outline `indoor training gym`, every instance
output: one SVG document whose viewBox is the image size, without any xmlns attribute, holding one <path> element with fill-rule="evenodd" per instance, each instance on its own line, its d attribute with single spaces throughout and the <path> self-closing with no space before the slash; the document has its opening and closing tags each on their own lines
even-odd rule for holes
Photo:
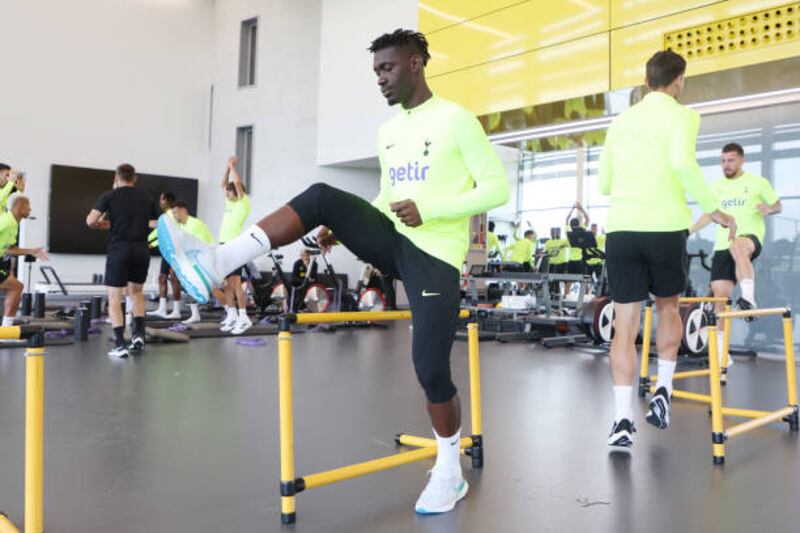
<svg viewBox="0 0 800 533">
<path fill-rule="evenodd" d="M 800 327 L 800 116 L 800 3 L 783 0 L 90 0 L 24 2 L 0 0 L 0 301 L 0 533 L 281 532 L 315 533 L 706 532 L 796 531 L 800 496 L 800 454 L 796 348 Z"/>
</svg>

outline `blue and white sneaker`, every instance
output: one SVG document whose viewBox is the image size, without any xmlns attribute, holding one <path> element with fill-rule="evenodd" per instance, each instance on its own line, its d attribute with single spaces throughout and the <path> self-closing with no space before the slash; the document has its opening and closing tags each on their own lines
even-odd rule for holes
<svg viewBox="0 0 800 533">
<path fill-rule="evenodd" d="M 181 229 L 169 216 L 161 215 L 158 221 L 158 241 L 160 252 L 170 265 L 177 276 L 181 285 L 188 294 L 200 304 L 208 303 L 212 288 L 221 286 L 224 278 L 217 273 L 214 265 L 215 247 L 203 242 Z"/>
<path fill-rule="evenodd" d="M 430 477 L 428 483 L 418 499 L 415 506 L 416 514 L 435 514 L 448 512 L 454 509 L 457 502 L 466 496 L 468 489 L 468 483 L 462 478 L 460 468 L 455 473 L 439 467 L 434 467 L 429 473 Z"/>
</svg>

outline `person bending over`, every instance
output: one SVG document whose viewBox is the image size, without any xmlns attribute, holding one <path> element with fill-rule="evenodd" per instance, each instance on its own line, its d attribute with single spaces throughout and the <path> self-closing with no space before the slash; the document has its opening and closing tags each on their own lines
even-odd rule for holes
<svg viewBox="0 0 800 533">
<path fill-rule="evenodd" d="M 737 302 L 739 308 L 743 310 L 756 308 L 755 291 L 755 273 L 753 262 L 761 254 L 765 233 L 765 216 L 780 213 L 782 206 L 778 196 L 767 179 L 744 171 L 745 156 L 742 146 L 736 143 L 729 143 L 722 148 L 721 162 L 724 177 L 714 182 L 711 187 L 721 211 L 733 216 L 737 222 L 736 238 L 731 242 L 727 231 L 718 227 L 715 242 L 711 273 L 711 286 L 714 297 L 730 298 L 738 280 L 742 295 Z M 689 232 L 694 234 L 712 222 L 708 215 L 702 215 Z M 717 312 L 725 311 L 725 303 L 716 303 Z M 721 348 L 724 334 L 721 328 L 718 332 Z M 728 366 L 733 362 L 729 355 Z"/>
<path fill-rule="evenodd" d="M 468 490 L 459 462 L 460 402 L 451 377 L 450 353 L 458 320 L 460 299 L 459 274 L 468 249 L 470 217 L 507 203 L 509 192 L 504 167 L 476 118 L 464 108 L 432 94 L 425 79 L 425 66 L 430 58 L 427 41 L 421 33 L 400 29 L 376 38 L 370 46 L 377 83 L 389 105 L 401 105 L 401 111 L 381 126 L 376 140 L 381 168 L 380 193 L 372 203 L 322 182 L 312 186 L 220 248 L 207 246 L 181 233 L 166 216 L 160 219 L 169 259 L 185 289 L 201 300 L 231 271 L 276 247 L 288 245 L 321 225 L 317 238 L 324 249 L 339 241 L 362 260 L 403 281 L 413 316 L 412 357 L 417 376 L 428 400 L 427 407 L 437 441 L 437 458 L 428 483 L 414 506 L 419 514 L 451 511 Z"/>
</svg>

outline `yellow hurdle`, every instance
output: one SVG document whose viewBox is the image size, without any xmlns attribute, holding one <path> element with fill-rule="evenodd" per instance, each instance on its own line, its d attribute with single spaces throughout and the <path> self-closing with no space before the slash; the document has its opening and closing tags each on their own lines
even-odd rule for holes
<svg viewBox="0 0 800 533">
<path fill-rule="evenodd" d="M 389 469 L 433 457 L 437 454 L 436 440 L 405 434 L 398 434 L 395 441 L 399 445 L 411 446 L 419 449 L 391 455 L 305 476 L 296 476 L 294 462 L 291 324 L 302 324 L 373 321 L 411 320 L 411 311 L 390 311 L 384 312 L 313 313 L 288 314 L 280 317 L 278 341 L 279 349 L 279 403 L 281 470 L 280 475 L 281 521 L 284 525 L 296 523 L 296 497 L 298 493 L 352 478 Z M 483 466 L 483 451 L 478 334 L 477 322 L 472 321 L 467 325 L 469 357 L 471 422 L 472 434 L 460 440 L 461 453 L 471 456 L 473 467 L 479 468 Z M 472 316 L 469 311 L 463 310 L 459 312 L 459 318 L 468 318 Z"/>
<path fill-rule="evenodd" d="M 350 322 L 387 321 L 411 320 L 411 311 L 384 311 L 382 312 L 342 312 L 320 313 L 297 313 L 294 317 L 294 323 L 299 324 L 316 324 L 327 323 Z M 465 310 L 461 310 L 459 314 L 459 318 L 469 318 L 469 311 Z"/>
<path fill-rule="evenodd" d="M 771 423 L 785 420 L 789 425 L 790 431 L 797 432 L 800 427 L 798 419 L 797 388 L 795 369 L 795 360 L 791 311 L 788 307 L 719 313 L 710 318 L 709 329 L 709 378 L 711 390 L 712 438 L 712 454 L 714 464 L 721 465 L 725 463 L 725 444 L 727 440 Z M 723 407 L 719 382 L 720 370 L 717 357 L 716 322 L 717 318 L 728 320 L 736 318 L 775 316 L 782 315 L 787 383 L 787 406 L 773 411 L 764 411 Z M 723 415 L 752 419 L 725 429 Z"/>
<path fill-rule="evenodd" d="M 0 327 L 0 339 L 29 339 L 29 346 L 25 351 L 26 361 L 25 445 L 25 471 L 24 490 L 25 498 L 24 521 L 24 533 L 40 533 L 44 532 L 43 517 L 43 475 L 44 383 L 44 333 L 41 327 L 31 326 Z M 15 525 L 4 515 L 0 512 L 0 533 L 20 533 Z"/>
<path fill-rule="evenodd" d="M 646 302 L 639 382 L 639 396 L 644 397 L 648 391 L 654 392 L 653 383 L 657 380 L 657 376 L 648 376 L 653 314 L 653 304 L 650 300 Z M 720 376 L 721 385 L 725 385 L 727 381 L 727 361 L 729 352 L 730 320 L 726 319 L 724 323 L 724 354 Z M 731 303 L 729 299 L 717 297 L 681 297 L 678 304 L 703 303 L 726 303 L 726 313 L 731 311 Z M 672 392 L 674 397 L 706 403 L 710 403 L 710 396 L 676 389 Z M 677 380 L 698 377 L 705 377 L 710 375 L 710 369 L 677 372 L 674 373 L 673 380 Z"/>
</svg>

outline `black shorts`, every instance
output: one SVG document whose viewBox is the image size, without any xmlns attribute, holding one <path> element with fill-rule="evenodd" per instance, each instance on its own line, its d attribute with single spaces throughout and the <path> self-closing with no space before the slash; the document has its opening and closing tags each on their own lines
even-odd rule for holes
<svg viewBox="0 0 800 533">
<path fill-rule="evenodd" d="M 5 257 L 0 258 L 0 283 L 5 282 L 13 272 L 13 263 L 11 257 L 3 256 Z"/>
<path fill-rule="evenodd" d="M 563 263 L 559 264 L 549 264 L 549 273 L 560 274 L 568 274 L 568 263 Z"/>
<path fill-rule="evenodd" d="M 105 285 L 109 287 L 124 287 L 129 283 L 143 284 L 146 280 L 150 261 L 149 247 L 146 243 L 110 243 L 107 253 L 105 276 Z"/>
<path fill-rule="evenodd" d="M 729 250 L 719 250 L 714 253 L 712 260 L 711 275 L 711 281 L 723 280 L 727 280 L 737 283 L 736 272 L 736 266 L 732 255 Z M 759 256 L 762 250 L 762 246 L 759 240 L 756 236 L 747 234 L 742 236 L 751 239 L 755 246 L 755 250 L 751 257 L 751 261 L 755 261 Z"/>
<path fill-rule="evenodd" d="M 171 268 L 169 264 L 166 260 L 166 259 L 162 257 L 160 265 L 160 275 L 165 276 L 169 274 Z"/>
<path fill-rule="evenodd" d="M 583 275 L 585 272 L 584 263 L 580 260 L 570 260 L 568 263 L 568 273 L 570 274 Z"/>
<path fill-rule="evenodd" d="M 606 245 L 606 267 L 612 300 L 621 303 L 631 303 L 647 300 L 650 292 L 657 297 L 667 297 L 679 295 L 686 289 L 688 264 L 686 246 L 687 230 L 671 232 L 643 232 L 621 231 L 608 233 Z"/>
<path fill-rule="evenodd" d="M 361 260 L 378 268 L 384 275 L 403 280 L 413 317 L 412 356 L 417 377 L 430 403 L 442 403 L 451 400 L 457 392 L 451 377 L 450 354 L 457 326 L 460 302 L 459 269 L 422 251 L 396 230 L 393 221 L 368 202 L 356 196 L 319 182 L 290 201 L 289 205 L 299 216 L 307 233 L 321 224 L 329 228 L 343 244 Z"/>
</svg>

